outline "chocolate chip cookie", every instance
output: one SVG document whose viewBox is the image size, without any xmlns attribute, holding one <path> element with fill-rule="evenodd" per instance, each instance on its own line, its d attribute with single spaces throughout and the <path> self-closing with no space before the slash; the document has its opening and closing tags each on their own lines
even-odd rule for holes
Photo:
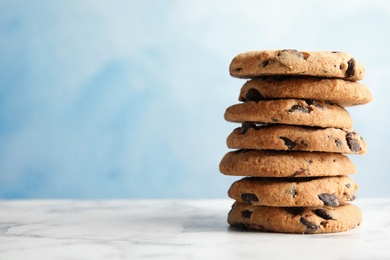
<svg viewBox="0 0 390 260">
<path fill-rule="evenodd" d="M 356 197 L 354 195 L 359 186 L 353 180 L 346 176 L 333 176 L 331 177 L 281 178 L 267 178 L 247 177 L 233 183 L 228 191 L 229 197 L 239 202 L 244 202 L 260 206 L 258 205 L 281 207 L 295 207 L 299 206 L 314 207 L 330 206 L 335 207 L 353 201 Z"/>
<path fill-rule="evenodd" d="M 296 99 L 279 99 L 281 100 L 251 101 L 233 105 L 227 108 L 224 116 L 227 121 L 243 123 L 244 122 L 267 123 L 310 126 L 342 128 L 351 128 L 353 124 L 353 120 L 348 112 L 343 108 L 336 104 L 331 104 L 324 102 Z"/>
<path fill-rule="evenodd" d="M 282 150 L 316 151 L 323 152 L 328 152 L 352 154 L 362 154 L 366 152 L 367 148 L 366 142 L 355 131 L 335 128 L 319 128 L 298 126 L 280 125 L 259 125 L 251 123 L 245 123 L 240 127 L 235 129 L 227 138 L 227 147 L 237 149 L 259 149 Z"/>
<path fill-rule="evenodd" d="M 287 151 L 253 150 L 239 150 L 228 152 L 222 159 L 219 166 L 220 172 L 226 175 L 239 176 L 270 177 L 303 177 L 326 176 L 333 176 L 353 174 L 356 172 L 356 167 L 352 161 L 347 156 L 337 153 L 309 152 Z"/>
<path fill-rule="evenodd" d="M 347 204 L 337 207 L 279 207 L 257 206 L 245 203 L 234 202 L 231 210 L 228 215 L 228 222 L 231 226 L 243 229 L 249 229 L 267 232 L 297 233 L 304 234 L 330 233 L 341 232 L 349 230 L 359 226 L 362 220 L 362 214 L 358 207 L 351 204 Z"/>
<path fill-rule="evenodd" d="M 344 52 L 302 52 L 295 50 L 277 50 L 275 51 L 254 51 L 242 53 L 232 59 L 229 69 L 230 73 L 233 77 L 246 78 L 251 78 L 261 76 L 287 75 L 302 76 L 310 76 L 330 78 L 340 78 L 353 81 L 361 80 L 364 76 L 365 70 L 361 64 L 353 57 L 349 54 Z"/>
<path fill-rule="evenodd" d="M 330 79 L 311 77 L 260 77 L 248 81 L 242 86 L 239 97 L 239 101 L 256 101 L 272 99 L 292 98 L 301 99 L 305 99 L 321 101 L 325 101 L 338 104 L 344 106 L 351 106 L 369 103 L 373 99 L 370 91 L 365 85 L 355 82 L 339 79 Z"/>
</svg>

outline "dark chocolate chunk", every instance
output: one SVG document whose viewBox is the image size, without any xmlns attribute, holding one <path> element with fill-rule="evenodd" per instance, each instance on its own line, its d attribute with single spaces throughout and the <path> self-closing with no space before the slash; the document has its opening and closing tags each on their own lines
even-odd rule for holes
<svg viewBox="0 0 390 260">
<path fill-rule="evenodd" d="M 263 67 L 261 68 L 265 68 L 269 63 L 269 60 L 264 60 L 266 61 L 263 61 L 261 65 Z"/>
<path fill-rule="evenodd" d="M 300 170 L 295 171 L 292 176 L 302 175 L 303 173 L 307 171 L 307 169 L 301 168 L 300 169 Z"/>
<path fill-rule="evenodd" d="M 259 91 L 253 88 L 252 88 L 247 91 L 249 92 L 247 92 L 245 97 L 245 101 L 256 101 L 256 102 L 260 100 L 264 100 L 264 97 L 261 95 Z"/>
<path fill-rule="evenodd" d="M 352 184 L 348 183 L 344 185 L 348 188 L 352 187 L 351 186 L 351 185 Z"/>
<path fill-rule="evenodd" d="M 339 201 L 337 197 L 333 194 L 321 193 L 323 194 L 319 194 L 318 197 L 321 201 L 323 201 L 325 206 L 332 206 L 334 207 L 339 206 Z"/>
<path fill-rule="evenodd" d="M 312 161 L 312 160 L 308 159 L 310 160 L 307 161 L 310 166 L 313 162 Z"/>
<path fill-rule="evenodd" d="M 316 101 L 312 100 L 305 100 L 305 102 L 309 105 L 311 105 Z"/>
<path fill-rule="evenodd" d="M 281 52 L 279 52 L 278 56 L 280 56 L 282 52 L 288 52 L 297 56 L 302 59 L 306 59 L 305 58 L 304 54 L 294 49 L 286 49 L 282 50 Z"/>
<path fill-rule="evenodd" d="M 313 223 L 302 217 L 301 216 L 300 221 L 301 223 L 306 226 L 308 233 L 313 233 L 320 227 L 314 223 Z"/>
<path fill-rule="evenodd" d="M 249 129 L 254 127 L 255 125 L 255 124 L 247 122 L 244 122 L 242 125 L 240 133 L 242 136 L 242 134 L 246 134 Z"/>
<path fill-rule="evenodd" d="M 288 212 L 293 215 L 302 215 L 304 211 L 304 208 L 302 207 L 284 207 L 284 209 Z"/>
<path fill-rule="evenodd" d="M 242 217 L 246 218 L 250 218 L 252 214 L 252 211 L 248 210 L 244 210 L 243 212 L 242 210 Z"/>
<path fill-rule="evenodd" d="M 290 112 L 294 112 L 309 113 L 312 111 L 312 108 L 308 107 L 305 107 L 301 105 L 294 105 L 287 111 Z"/>
<path fill-rule="evenodd" d="M 347 62 L 348 66 L 346 71 L 345 74 L 346 78 L 347 78 L 351 77 L 355 75 L 355 69 L 356 63 L 354 59 L 353 58 L 351 59 Z"/>
<path fill-rule="evenodd" d="M 323 110 L 323 106 L 319 104 L 319 103 L 314 100 L 305 100 L 306 103 L 310 106 L 312 105 L 321 110 Z M 309 109 L 313 110 L 312 108 Z"/>
<path fill-rule="evenodd" d="M 335 142 L 336 146 L 338 147 L 342 146 L 342 141 L 340 139 L 336 139 Z"/>
<path fill-rule="evenodd" d="M 294 199 L 297 193 L 295 188 L 294 187 L 291 191 L 292 196 Z"/>
<path fill-rule="evenodd" d="M 234 71 L 238 72 L 242 70 L 242 68 L 235 68 Z"/>
<path fill-rule="evenodd" d="M 332 217 L 326 210 L 322 209 L 315 209 L 313 212 L 318 216 L 326 220 L 330 220 L 334 219 Z"/>
<path fill-rule="evenodd" d="M 291 140 L 285 137 L 278 137 L 283 140 L 285 145 L 287 146 L 287 148 L 291 150 L 291 149 L 295 148 L 295 147 L 297 144 Z"/>
<path fill-rule="evenodd" d="M 330 51 L 333 53 L 340 53 L 340 51 Z"/>
<path fill-rule="evenodd" d="M 248 193 L 244 193 L 242 194 L 241 195 L 241 199 L 245 202 L 250 203 L 254 201 L 255 202 L 259 201 L 256 195 L 254 194 Z"/>
<path fill-rule="evenodd" d="M 279 120 L 275 118 L 271 118 L 272 121 L 276 123 L 279 121 Z"/>
<path fill-rule="evenodd" d="M 356 199 L 356 196 L 355 195 L 351 195 L 351 196 L 346 193 L 343 193 L 343 195 L 347 200 L 352 201 Z"/>
<path fill-rule="evenodd" d="M 303 146 L 308 147 L 308 143 L 304 140 L 303 140 L 300 142 Z"/>
<path fill-rule="evenodd" d="M 249 122 L 246 122 L 242 123 L 242 125 L 240 133 L 242 136 L 242 134 L 246 134 L 249 129 L 251 128 L 255 130 L 261 129 L 262 128 L 266 126 L 265 124 L 261 125 L 263 124 L 258 124 Z"/>
<path fill-rule="evenodd" d="M 359 152 L 361 150 L 359 141 L 357 139 L 356 141 L 357 134 L 355 132 L 351 132 L 346 135 L 347 144 L 351 151 L 355 152 Z"/>
</svg>

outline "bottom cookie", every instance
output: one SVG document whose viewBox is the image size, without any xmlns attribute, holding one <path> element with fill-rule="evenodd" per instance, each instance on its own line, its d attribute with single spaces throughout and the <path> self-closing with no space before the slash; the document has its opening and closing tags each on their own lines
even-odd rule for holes
<svg viewBox="0 0 390 260">
<path fill-rule="evenodd" d="M 359 226 L 362 220 L 362 215 L 359 208 L 352 204 L 347 204 L 336 207 L 280 207 L 256 206 L 245 203 L 234 202 L 231 210 L 228 215 L 228 222 L 231 226 L 243 229 L 249 229 L 268 232 L 291 233 L 311 234 L 326 233 L 333 233 L 346 231 Z"/>
</svg>

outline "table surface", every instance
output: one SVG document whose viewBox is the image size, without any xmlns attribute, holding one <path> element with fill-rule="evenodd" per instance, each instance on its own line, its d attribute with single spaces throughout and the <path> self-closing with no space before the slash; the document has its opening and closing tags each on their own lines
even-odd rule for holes
<svg viewBox="0 0 390 260">
<path fill-rule="evenodd" d="M 0 247 L 0 259 L 41 259 L 203 259 L 313 259 L 390 259 L 390 199 L 357 199 L 355 203 L 363 212 L 363 224 L 353 230 L 341 233 L 317 235 L 284 234 L 241 231 L 229 228 L 225 219 L 232 203 L 231 199 L 222 200 L 111 200 L 95 201 L 63 200 L 16 200 L 0 201 L 1 240 Z"/>
</svg>

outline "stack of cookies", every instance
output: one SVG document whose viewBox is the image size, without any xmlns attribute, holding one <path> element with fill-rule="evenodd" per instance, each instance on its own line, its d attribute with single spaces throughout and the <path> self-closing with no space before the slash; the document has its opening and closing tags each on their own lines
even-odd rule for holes
<svg viewBox="0 0 390 260">
<path fill-rule="evenodd" d="M 344 107 L 368 103 L 372 100 L 369 89 L 357 81 L 362 79 L 365 71 L 361 64 L 349 54 L 342 52 L 301 52 L 294 50 L 279 50 L 275 51 L 256 51 L 239 54 L 230 63 L 230 74 L 234 77 L 251 79 L 242 86 L 239 98 L 242 102 L 226 109 L 225 116 L 226 121 L 241 123 L 227 138 L 227 146 L 236 150 L 226 153 L 220 164 L 220 171 L 224 174 L 234 176 L 246 176 L 231 185 L 228 194 L 235 201 L 228 215 L 228 222 L 231 226 L 256 230 L 289 233 L 325 233 L 346 231 L 360 225 L 362 218 L 359 208 L 350 203 L 356 198 L 355 193 L 358 186 L 348 175 L 356 173 L 356 167 L 345 154 L 362 154 L 366 152 L 367 144 L 356 131 L 352 130 L 353 120 Z"/>
</svg>

